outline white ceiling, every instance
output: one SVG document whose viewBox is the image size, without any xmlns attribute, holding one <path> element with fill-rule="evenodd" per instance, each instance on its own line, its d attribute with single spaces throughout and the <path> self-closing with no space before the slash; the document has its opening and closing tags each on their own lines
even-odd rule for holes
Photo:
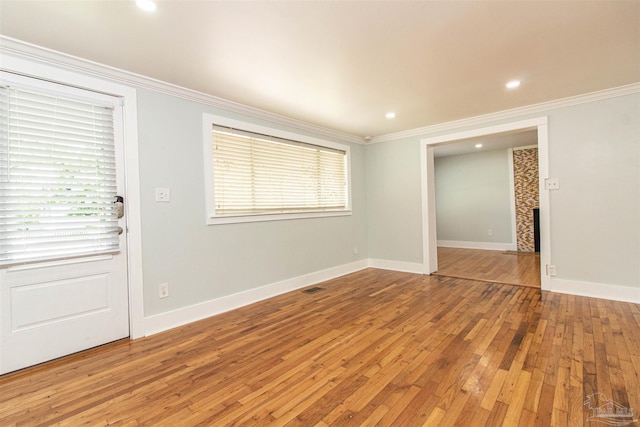
<svg viewBox="0 0 640 427">
<path fill-rule="evenodd" d="M 307 122 L 362 137 L 378 136 L 629 84 L 640 81 L 640 1 L 206 1 L 159 0 L 156 13 L 141 12 L 131 0 L 45 0 L 0 0 L 0 34 Z M 523 80 L 520 88 L 510 91 L 503 86 L 511 79 Z M 390 120 L 384 117 L 389 110 L 398 115 Z"/>
</svg>

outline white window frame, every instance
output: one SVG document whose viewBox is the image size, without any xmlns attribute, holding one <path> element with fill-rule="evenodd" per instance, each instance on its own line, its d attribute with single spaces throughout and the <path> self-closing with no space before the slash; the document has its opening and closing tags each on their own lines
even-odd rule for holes
<svg viewBox="0 0 640 427">
<path fill-rule="evenodd" d="M 351 207 L 351 159 L 349 146 L 333 142 L 256 124 L 248 122 L 206 113 L 203 116 L 203 147 L 206 211 L 206 223 L 210 225 L 294 219 L 325 217 L 347 216 L 352 214 Z M 235 215 L 222 215 L 216 214 L 215 206 L 214 169 L 212 142 L 212 131 L 214 125 L 224 126 L 246 131 L 315 145 L 344 151 L 346 156 L 347 198 L 345 209 L 334 211 L 317 211 L 282 213 L 266 213 Z"/>
</svg>

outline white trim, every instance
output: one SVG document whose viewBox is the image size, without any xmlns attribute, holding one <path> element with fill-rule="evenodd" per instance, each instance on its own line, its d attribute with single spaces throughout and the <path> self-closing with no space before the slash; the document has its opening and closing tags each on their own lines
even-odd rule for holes
<svg viewBox="0 0 640 427">
<path fill-rule="evenodd" d="M 421 180 L 422 208 L 423 240 L 423 274 L 430 274 L 438 270 L 437 245 L 437 236 L 436 221 L 429 221 L 429 218 L 436 218 L 435 192 L 435 184 L 434 147 L 424 144 L 420 144 Z"/>
<path fill-rule="evenodd" d="M 619 301 L 640 304 L 640 289 L 636 287 L 632 287 L 585 282 L 562 279 L 554 277 L 551 280 L 550 291 L 560 293 L 588 297 Z"/>
<path fill-rule="evenodd" d="M 107 79 L 124 84 L 151 90 L 252 117 L 342 140 L 364 145 L 452 130 L 458 128 L 483 124 L 488 122 L 516 118 L 523 115 L 542 114 L 546 111 L 640 92 L 640 82 L 608 89 L 487 114 L 374 137 L 368 140 L 355 135 L 302 121 L 241 104 L 134 73 L 112 67 L 5 36 L 0 35 L 0 54 L 11 54 L 37 62 L 88 74 L 97 78 Z"/>
<path fill-rule="evenodd" d="M 207 213 L 206 221 L 207 225 L 215 225 L 240 223 L 257 222 L 272 221 L 287 220 L 332 217 L 347 216 L 352 216 L 352 211 L 348 208 L 347 210 L 329 211 L 298 212 L 286 213 L 266 213 L 239 215 L 211 216 Z M 211 207 L 216 205 L 207 205 Z"/>
<path fill-rule="evenodd" d="M 364 145 L 452 130 L 463 127 L 484 124 L 488 122 L 516 118 L 523 115 L 542 114 L 546 111 L 640 92 L 640 82 L 608 89 L 487 114 L 378 136 L 369 140 L 355 135 L 302 121 L 241 104 L 221 98 L 99 63 L 39 46 L 6 36 L 0 35 L 0 55 L 10 54 L 41 63 L 64 68 L 68 70 L 85 73 L 97 78 L 110 80 L 123 84 L 151 90 L 248 116 L 342 140 Z"/>
<path fill-rule="evenodd" d="M 447 142 L 469 139 L 482 136 L 496 134 L 525 130 L 533 130 L 542 124 L 546 124 L 547 120 L 546 116 L 537 118 L 520 120 L 513 122 L 476 128 L 464 131 L 459 131 L 438 136 L 421 139 L 421 141 L 427 141 L 427 145 L 435 145 L 440 143 Z"/>
<path fill-rule="evenodd" d="M 422 196 L 423 242 L 423 253 L 425 273 L 429 274 L 437 270 L 437 263 L 433 262 L 436 245 L 434 233 L 436 226 L 436 216 L 431 206 L 435 197 L 434 181 L 432 167 L 429 167 L 429 153 L 433 151 L 435 145 L 452 141 L 521 130 L 538 129 L 539 192 L 541 247 L 540 257 L 541 271 L 546 271 L 542 266 L 551 264 L 551 253 L 549 216 L 549 191 L 544 189 L 544 179 L 548 178 L 548 141 L 547 116 L 480 128 L 428 138 L 420 139 L 421 153 L 421 174 L 422 178 L 421 187 Z M 541 289 L 550 290 L 549 275 L 541 274 Z"/>
<path fill-rule="evenodd" d="M 125 182 L 127 197 L 126 204 L 128 259 L 130 334 L 130 339 L 136 339 L 144 336 L 144 309 L 142 241 L 140 176 L 139 169 L 140 164 L 138 147 L 137 94 L 136 89 L 130 89 L 124 97 L 125 103 L 123 107 L 124 111 L 125 143 Z"/>
<path fill-rule="evenodd" d="M 145 336 L 148 336 L 196 321 L 200 320 L 285 293 L 365 269 L 368 265 L 368 260 L 361 260 L 320 271 L 289 279 L 230 295 L 218 298 L 175 310 L 151 316 L 144 319 Z"/>
<path fill-rule="evenodd" d="M 525 146 L 515 147 L 510 150 L 514 151 L 525 150 L 532 149 L 536 148 L 537 150 L 538 146 L 536 143 L 535 145 L 531 145 Z"/>
<path fill-rule="evenodd" d="M 388 270 L 403 272 L 420 274 L 424 274 L 424 265 L 420 263 L 409 262 L 389 260 L 377 259 L 368 259 L 368 266 L 372 268 Z"/>
<path fill-rule="evenodd" d="M 142 251 L 139 173 L 137 116 L 137 106 L 136 89 L 119 84 L 103 80 L 99 77 L 80 74 L 71 67 L 66 67 L 62 64 L 43 63 L 34 56 L 24 55 L 12 55 L 5 52 L 5 38 L 0 37 L 1 42 L 0 51 L 2 58 L 2 69 L 8 71 L 38 78 L 75 87 L 82 87 L 123 98 L 125 167 L 126 206 L 128 255 L 129 303 L 129 322 L 130 338 L 135 339 L 143 336 L 144 305 L 143 300 Z"/>
<path fill-rule="evenodd" d="M 510 243 L 482 242 L 463 241 L 437 240 L 437 246 L 440 247 L 454 248 L 473 249 L 487 250 L 506 251 L 513 251 L 517 250 L 516 244 Z"/>
<path fill-rule="evenodd" d="M 633 94 L 640 92 L 640 82 L 622 86 L 579 95 L 511 109 L 438 124 L 428 126 L 374 137 L 369 142 L 369 144 L 390 141 L 440 132 L 450 131 L 464 127 L 483 125 L 490 122 L 513 119 L 526 115 L 533 115 L 546 114 L 549 110 L 568 107 L 581 104 L 622 96 Z"/>
<path fill-rule="evenodd" d="M 150 316 L 144 319 L 144 335 L 148 336 L 200 320 L 270 298 L 368 268 L 372 268 L 419 274 L 423 274 L 424 266 L 420 263 L 375 259 L 363 259 L 354 262 L 301 276 L 200 303 L 168 312 Z M 640 303 L 639 289 L 627 287 L 567 281 L 553 278 L 553 291 L 583 296 Z"/>
<path fill-rule="evenodd" d="M 515 178 L 513 158 L 513 153 L 514 149 L 511 147 L 508 151 L 508 162 L 509 184 L 509 194 L 510 210 L 511 232 L 511 239 L 512 241 L 511 250 L 517 250 L 517 234 L 516 211 L 515 186 Z"/>
<path fill-rule="evenodd" d="M 541 290 L 546 290 L 550 289 L 550 281 L 551 277 L 546 272 L 546 265 L 552 264 L 551 259 L 551 248 L 550 205 L 550 192 L 545 187 L 544 182 L 549 176 L 549 162 L 548 131 L 547 118 L 544 116 L 544 123 L 539 123 L 537 127 L 538 139 L 539 196 L 540 255 L 541 285 Z"/>
<path fill-rule="evenodd" d="M 232 112 L 302 130 L 345 141 L 361 144 L 365 144 L 364 138 L 325 127 L 309 123 L 231 101 L 141 75 L 52 50 L 12 38 L 0 35 L 0 54 L 11 54 L 44 64 L 84 73 L 100 79 L 106 79 L 123 84 L 155 91 Z"/>
</svg>

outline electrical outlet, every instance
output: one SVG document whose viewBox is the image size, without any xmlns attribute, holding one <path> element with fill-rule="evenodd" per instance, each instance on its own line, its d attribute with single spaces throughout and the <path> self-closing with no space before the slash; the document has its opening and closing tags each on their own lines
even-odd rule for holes
<svg viewBox="0 0 640 427">
<path fill-rule="evenodd" d="M 488 230 L 488 236 L 491 237 L 493 236 L 493 231 L 490 227 Z"/>
<path fill-rule="evenodd" d="M 353 251 L 354 254 L 358 254 L 359 252 L 358 247 L 359 246 L 355 245 Z"/>
<path fill-rule="evenodd" d="M 559 179 L 557 178 L 547 178 L 549 179 L 545 179 L 545 189 L 550 190 L 558 190 L 559 188 Z"/>
<path fill-rule="evenodd" d="M 547 265 L 547 274 L 550 276 L 556 276 L 557 272 L 556 270 L 556 266 L 554 265 Z"/>
<path fill-rule="evenodd" d="M 159 285 L 159 297 L 162 298 L 167 298 L 169 295 L 169 287 L 168 283 L 163 283 Z"/>
<path fill-rule="evenodd" d="M 170 202 L 171 200 L 171 193 L 169 188 L 156 188 L 155 191 L 155 201 L 158 202 Z"/>
</svg>

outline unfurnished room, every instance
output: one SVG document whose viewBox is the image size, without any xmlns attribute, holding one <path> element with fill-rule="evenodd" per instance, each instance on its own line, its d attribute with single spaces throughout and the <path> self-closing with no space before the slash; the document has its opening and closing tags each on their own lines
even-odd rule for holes
<svg viewBox="0 0 640 427">
<path fill-rule="evenodd" d="M 0 0 L 0 427 L 9 426 L 560 426 L 640 426 L 640 1 L 434 0 L 280 0 Z"/>
</svg>

